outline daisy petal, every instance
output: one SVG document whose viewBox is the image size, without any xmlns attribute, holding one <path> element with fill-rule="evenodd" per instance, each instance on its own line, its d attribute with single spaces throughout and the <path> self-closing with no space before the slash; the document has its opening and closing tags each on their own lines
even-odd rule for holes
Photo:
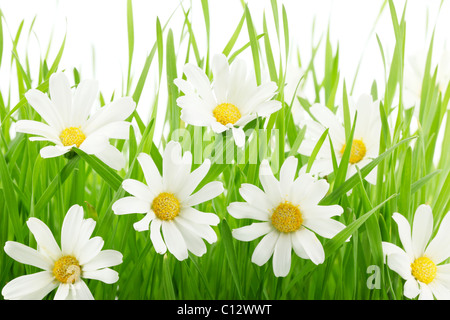
<svg viewBox="0 0 450 320">
<path fill-rule="evenodd" d="M 273 228 L 271 224 L 267 222 L 262 222 L 258 223 L 253 223 L 250 225 L 235 229 L 232 232 L 233 237 L 238 240 L 243 241 L 251 241 L 256 239 L 263 235 L 267 234 L 273 230 Z"/>
<path fill-rule="evenodd" d="M 262 239 L 256 247 L 253 253 L 251 260 L 254 263 L 260 266 L 264 265 L 268 261 L 272 255 L 277 241 L 279 237 L 280 232 L 273 230 L 262 238 Z"/>
<path fill-rule="evenodd" d="M 150 226 L 150 237 L 153 245 L 156 252 L 160 254 L 164 254 L 166 252 L 167 248 L 162 238 L 161 233 L 161 220 L 157 219 L 153 219 Z"/>
<path fill-rule="evenodd" d="M 68 152 L 72 149 L 72 146 L 62 146 L 57 145 L 53 146 L 47 146 L 43 148 L 40 150 L 40 154 L 42 158 L 51 158 L 60 156 Z"/>
<path fill-rule="evenodd" d="M 89 271 L 83 271 L 83 278 L 89 279 L 93 279 L 101 281 L 108 284 L 112 284 L 118 281 L 119 277 L 118 272 L 113 270 L 109 268 L 102 268 L 104 269 Z"/>
<path fill-rule="evenodd" d="M 99 252 L 95 257 L 88 262 L 83 265 L 83 272 L 96 270 L 109 267 L 115 266 L 123 262 L 123 255 L 119 252 L 115 250 L 104 250 Z"/>
<path fill-rule="evenodd" d="M 405 282 L 404 287 L 404 293 L 405 297 L 412 299 L 416 297 L 420 292 L 419 285 L 417 281 L 412 277 Z"/>
<path fill-rule="evenodd" d="M 237 219 L 253 219 L 263 221 L 269 221 L 269 211 L 264 211 L 249 204 L 244 202 L 232 202 L 227 208 L 228 213 L 232 216 Z"/>
<path fill-rule="evenodd" d="M 433 230 L 433 217 L 431 207 L 427 205 L 420 205 L 415 212 L 412 233 L 412 245 L 414 252 L 415 259 L 422 256 L 425 250 L 426 245 L 427 245 Z"/>
<path fill-rule="evenodd" d="M 139 162 L 141 167 L 147 184 L 150 188 L 154 194 L 158 194 L 162 191 L 163 187 L 162 183 L 162 179 L 159 171 L 151 157 L 145 153 L 140 153 L 137 158 L 138 162 Z"/>
<path fill-rule="evenodd" d="M 81 126 L 85 123 L 92 108 L 98 93 L 98 82 L 95 80 L 88 79 L 80 82 L 77 87 L 74 93 L 73 98 L 72 111 L 70 115 L 72 126 Z"/>
<path fill-rule="evenodd" d="M 136 213 L 147 213 L 150 209 L 150 203 L 146 201 L 140 199 L 133 196 L 127 196 L 129 197 L 125 197 L 118 200 L 113 204 L 112 209 L 114 213 L 118 215 Z"/>
<path fill-rule="evenodd" d="M 314 219 L 310 219 L 304 220 L 304 226 L 310 229 L 321 236 L 325 238 L 331 239 L 332 238 L 346 227 L 345 225 L 338 221 L 331 219 L 323 219 L 318 218 Z"/>
<path fill-rule="evenodd" d="M 122 182 L 122 188 L 129 193 L 137 198 L 138 198 L 145 201 L 153 198 L 157 195 L 152 194 L 148 186 L 141 182 L 133 179 L 127 179 Z"/>
<path fill-rule="evenodd" d="M 107 165 L 115 170 L 120 170 L 125 167 L 126 161 L 123 154 L 116 148 L 110 144 L 104 144 L 102 148 L 94 153 L 95 156 Z"/>
<path fill-rule="evenodd" d="M 398 226 L 398 230 L 400 239 L 403 246 L 403 247 L 410 258 L 411 262 L 414 260 L 414 253 L 412 245 L 411 230 L 410 224 L 409 223 L 405 217 L 398 213 L 394 213 L 392 218 L 395 220 Z"/>
<path fill-rule="evenodd" d="M 15 128 L 16 132 L 20 132 L 23 133 L 36 135 L 44 137 L 48 140 L 56 144 L 60 141 L 58 133 L 55 129 L 44 123 L 36 121 L 30 120 L 21 120 L 16 123 Z"/>
<path fill-rule="evenodd" d="M 50 270 L 53 266 L 52 260 L 43 255 L 36 250 L 29 247 L 20 243 L 12 241 L 6 241 L 4 248 L 5 252 L 13 259 L 23 264 L 31 265 L 44 270 Z"/>
<path fill-rule="evenodd" d="M 73 254 L 74 249 L 76 245 L 79 236 L 83 221 L 83 217 L 84 213 L 82 207 L 78 205 L 73 205 L 69 210 L 66 215 L 63 222 L 61 233 L 61 248 L 64 255 L 69 255 Z"/>
<path fill-rule="evenodd" d="M 217 181 L 212 181 L 214 182 L 210 182 L 198 191 L 184 200 L 182 204 L 185 206 L 193 206 L 210 200 L 216 197 L 221 194 L 224 190 L 223 185 L 221 182 Z"/>
<path fill-rule="evenodd" d="M 35 89 L 30 89 L 24 94 L 28 102 L 42 118 L 46 121 L 48 125 L 55 129 L 58 132 L 64 130 L 64 124 L 58 112 L 50 100 L 47 95 L 40 91 Z"/>
<path fill-rule="evenodd" d="M 187 208 L 182 208 L 182 209 L 179 214 L 188 220 L 198 224 L 217 225 L 220 221 L 219 217 L 215 214 L 214 213 L 210 213 L 202 212 L 194 208 L 190 207 L 185 207 Z"/>
<path fill-rule="evenodd" d="M 186 244 L 183 238 L 181 233 L 178 229 L 174 223 L 163 221 L 162 224 L 162 231 L 165 242 L 169 251 L 180 261 L 187 259 L 188 255 Z"/>
<path fill-rule="evenodd" d="M 55 288 L 53 273 L 50 271 L 42 271 L 37 273 L 21 276 L 10 281 L 4 286 L 2 290 L 2 294 L 4 298 L 8 300 L 29 298 L 31 294 L 32 295 L 42 297 L 46 296 L 49 292 Z"/>
<path fill-rule="evenodd" d="M 61 118 L 65 124 L 68 124 L 70 120 L 70 112 L 72 108 L 72 94 L 69 82 L 67 76 L 61 72 L 57 72 L 59 73 L 52 74 L 49 81 L 49 89 L 51 100 L 61 116 Z"/>
<path fill-rule="evenodd" d="M 280 184 L 281 192 L 283 196 L 287 196 L 290 192 L 291 187 L 294 181 L 296 172 L 297 171 L 298 159 L 292 156 L 289 156 L 284 162 L 281 168 L 280 169 Z"/>
<path fill-rule="evenodd" d="M 292 234 L 292 239 L 300 244 L 309 258 L 313 263 L 317 265 L 323 263 L 325 259 L 325 254 L 322 245 L 313 232 L 310 231 L 304 228 L 302 228 Z"/>
<path fill-rule="evenodd" d="M 447 259 L 450 255 L 450 233 L 447 231 L 450 230 L 450 212 L 445 215 L 440 224 L 439 229 L 436 235 L 425 250 L 425 254 L 431 258 L 436 265 L 443 261 Z"/>
<path fill-rule="evenodd" d="M 61 254 L 61 251 L 50 229 L 40 220 L 36 218 L 32 217 L 28 219 L 27 224 L 28 227 L 33 234 L 39 247 L 39 251 L 46 255 L 54 260 L 58 259 Z"/>
<path fill-rule="evenodd" d="M 274 249 L 273 260 L 273 268 L 275 276 L 280 277 L 284 277 L 289 273 L 291 264 L 291 252 L 292 248 L 291 239 L 291 233 L 281 233 L 277 241 Z"/>
<path fill-rule="evenodd" d="M 150 223 L 154 218 L 155 220 L 155 215 L 153 211 L 149 211 L 142 219 L 137 222 L 134 223 L 133 226 L 135 230 L 140 232 L 149 230 Z"/>
</svg>

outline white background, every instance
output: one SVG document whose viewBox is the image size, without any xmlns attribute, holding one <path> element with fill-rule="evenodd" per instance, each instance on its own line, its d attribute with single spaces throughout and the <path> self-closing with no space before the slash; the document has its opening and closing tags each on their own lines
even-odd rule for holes
<svg viewBox="0 0 450 320">
<path fill-rule="evenodd" d="M 124 94 L 123 85 L 128 66 L 128 54 L 126 8 L 126 0 L 0 0 L 0 7 L 4 16 L 4 50 L 0 73 L 0 89 L 4 97 L 11 83 L 11 106 L 17 102 L 14 71 L 10 71 L 11 39 L 15 34 L 19 25 L 24 20 L 24 26 L 18 48 L 20 57 L 24 58 L 27 51 L 32 70 L 36 70 L 39 59 L 45 55 L 50 38 L 53 39 L 49 57 L 52 62 L 66 32 L 67 34 L 66 46 L 60 68 L 70 70 L 75 67 L 80 70 L 82 78 L 95 78 L 99 80 L 102 93 L 109 98 L 114 91 L 116 96 Z M 359 61 L 363 57 L 354 94 L 368 92 L 374 79 L 382 86 L 384 81 L 383 65 L 375 34 L 381 39 L 389 61 L 395 43 L 390 13 L 387 5 L 376 26 L 375 33 L 371 32 L 383 2 L 379 0 L 285 0 L 278 1 L 281 14 L 281 4 L 285 5 L 289 23 L 291 52 L 299 51 L 305 64 L 309 58 L 312 42 L 316 43 L 320 36 L 325 36 L 329 25 L 333 49 L 339 42 L 341 77 L 351 84 Z M 434 27 L 436 28 L 435 42 L 436 46 L 434 57 L 438 58 L 442 48 L 450 46 L 450 4 L 446 0 L 438 14 L 441 1 L 435 0 L 408 0 L 406 12 L 407 33 L 406 40 L 406 56 L 428 48 L 429 36 Z M 146 58 L 156 39 L 155 25 L 157 16 L 163 25 L 179 4 L 180 0 L 133 0 L 135 43 L 132 71 L 135 82 L 139 76 Z M 241 0 L 209 0 L 211 24 L 211 54 L 222 52 L 243 13 Z M 276 44 L 270 0 L 249 0 L 248 3 L 257 32 L 262 34 L 262 13 L 266 13 L 272 42 Z M 185 10 L 192 4 L 193 27 L 202 56 L 206 53 L 205 28 L 200 0 L 182 1 Z M 156 56 L 138 110 L 146 117 L 150 108 L 153 94 L 156 89 L 157 61 Z M 169 24 L 174 33 L 176 46 L 180 39 L 184 16 L 182 10 L 178 9 Z M 249 40 L 245 24 L 235 49 Z M 316 63 L 319 72 L 323 67 L 324 45 L 321 46 Z M 394 0 L 398 15 L 402 13 L 406 1 Z M 314 18 L 316 27 L 314 39 L 310 37 Z M 34 16 L 36 20 L 30 34 L 29 30 Z M 162 109 L 165 101 L 162 96 L 160 103 Z M 180 51 L 183 60 L 185 51 Z M 250 58 L 250 49 L 246 53 Z M 178 68 L 180 76 L 181 64 Z"/>
</svg>

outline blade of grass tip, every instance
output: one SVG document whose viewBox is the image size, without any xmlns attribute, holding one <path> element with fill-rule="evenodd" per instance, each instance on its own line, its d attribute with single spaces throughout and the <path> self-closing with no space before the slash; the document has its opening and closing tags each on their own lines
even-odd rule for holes
<svg viewBox="0 0 450 320">
<path fill-rule="evenodd" d="M 343 110 L 344 120 L 345 136 L 348 137 L 350 136 L 351 132 L 351 123 L 349 105 L 348 100 L 348 96 L 345 79 L 343 82 Z"/>
<path fill-rule="evenodd" d="M 251 45 L 250 42 L 247 42 L 247 43 L 237 50 L 230 56 L 228 60 L 230 64 L 231 64 L 236 57 Z M 264 36 L 264 34 L 261 34 L 256 36 L 256 40 L 258 40 Z"/>
<path fill-rule="evenodd" d="M 228 263 L 233 281 L 238 294 L 239 299 L 243 299 L 243 297 L 240 286 L 241 283 L 239 278 L 237 261 L 236 260 L 236 254 L 234 249 L 232 236 L 231 231 L 227 222 L 224 218 L 220 224 L 219 223 L 220 230 L 222 237 L 222 241 L 225 249 L 225 253 Z"/>
<path fill-rule="evenodd" d="M 161 80 L 163 70 L 164 54 L 163 33 L 160 22 L 159 18 L 157 18 L 156 25 L 156 30 L 157 42 L 156 40 L 158 55 L 158 63 L 159 79 L 159 83 Z M 154 50 L 152 49 L 153 54 L 154 54 Z"/>
<path fill-rule="evenodd" d="M 277 0 L 271 0 L 271 5 L 274 21 L 276 31 L 277 35 L 277 38 L 280 39 L 280 29 L 279 16 Z"/>
<path fill-rule="evenodd" d="M 197 64 L 200 66 L 203 66 L 203 62 L 200 56 L 200 52 L 198 48 L 197 42 L 193 31 L 191 22 L 189 20 L 189 14 L 190 10 L 187 11 L 187 12 L 183 10 L 185 17 L 184 24 L 187 26 L 189 35 L 189 41 L 191 46 L 192 44 L 192 49 L 193 49 Z M 206 70 L 204 71 L 209 71 L 207 70 Z"/>
<path fill-rule="evenodd" d="M 413 194 L 419 190 L 430 181 L 434 177 L 442 172 L 442 170 L 436 170 L 415 182 L 411 185 L 411 194 Z"/>
<path fill-rule="evenodd" d="M 282 5 L 283 26 L 285 43 L 285 57 L 286 61 L 288 60 L 290 44 L 289 46 L 289 38 L 290 40 L 289 33 L 289 28 L 287 15 L 286 10 L 284 5 Z"/>
<path fill-rule="evenodd" d="M 244 12 L 233 34 L 227 43 L 225 47 L 222 52 L 227 58 L 233 48 L 242 29 L 245 19 L 245 12 Z"/>
<path fill-rule="evenodd" d="M 133 15 L 132 0 L 127 0 L 127 24 L 128 46 L 128 69 L 127 73 L 126 90 L 126 95 L 128 95 L 130 89 L 131 83 L 131 68 L 134 49 L 134 22 Z"/>
<path fill-rule="evenodd" d="M 65 47 L 66 39 L 66 35 L 67 31 L 66 30 L 62 43 L 58 52 L 47 74 L 45 80 L 48 80 L 53 73 L 55 73 L 58 67 L 62 57 Z"/>
<path fill-rule="evenodd" d="M 249 38 L 252 54 L 257 84 L 259 86 L 261 83 L 261 68 L 259 56 L 259 46 L 257 36 L 248 6 L 246 4 L 245 8 L 245 12 L 248 32 Z"/>
<path fill-rule="evenodd" d="M 176 55 L 175 51 L 173 33 L 170 28 L 166 40 L 166 71 L 167 83 L 168 95 L 166 116 L 166 120 L 169 119 L 170 127 L 170 132 L 179 128 L 180 124 L 180 109 L 175 101 L 178 97 L 178 89 L 173 80 L 177 78 L 176 61 Z"/>
<path fill-rule="evenodd" d="M 3 54 L 3 47 L 4 43 L 3 34 L 3 21 L 2 23 L 3 18 L 3 14 L 1 10 L 0 11 L 0 67 L 1 65 Z"/>
<path fill-rule="evenodd" d="M 206 61 L 205 70 L 209 70 L 210 58 L 210 18 L 208 0 L 203 0 L 201 1 L 203 13 L 205 23 L 206 35 L 207 48 L 206 51 Z"/>
<path fill-rule="evenodd" d="M 266 56 L 266 60 L 271 80 L 278 83 L 278 79 L 277 72 L 275 64 L 271 47 L 271 43 L 269 37 L 266 21 L 265 13 L 263 13 L 263 27 L 264 41 Z"/>
<path fill-rule="evenodd" d="M 333 255 L 366 221 L 370 217 L 381 208 L 389 201 L 396 197 L 398 194 L 393 194 L 382 202 L 356 220 L 351 223 L 330 240 L 325 243 L 323 247 L 325 252 L 326 259 Z M 285 288 L 282 295 L 281 299 L 285 299 L 287 293 L 291 290 L 294 285 L 314 269 L 316 265 L 310 261 L 308 261 L 299 272 L 289 283 Z"/>
<path fill-rule="evenodd" d="M 308 160 L 307 166 L 306 173 L 309 173 L 316 157 L 322 146 L 328 134 L 329 129 L 327 128 L 322 134 L 315 146 Z"/>
</svg>

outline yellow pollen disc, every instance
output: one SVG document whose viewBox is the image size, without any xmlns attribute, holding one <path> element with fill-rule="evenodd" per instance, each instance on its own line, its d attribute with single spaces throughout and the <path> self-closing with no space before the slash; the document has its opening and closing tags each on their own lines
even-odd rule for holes
<svg viewBox="0 0 450 320">
<path fill-rule="evenodd" d="M 349 163 L 353 164 L 357 163 L 363 159 L 366 154 L 366 147 L 363 141 L 356 139 L 352 141 L 352 145 L 351 147 Z M 342 154 L 343 154 L 346 148 L 346 147 L 345 143 L 340 152 L 342 156 Z"/>
<path fill-rule="evenodd" d="M 172 193 L 163 192 L 158 195 L 153 201 L 151 207 L 155 214 L 159 219 L 166 220 L 172 220 L 179 214 L 180 210 L 180 205 L 178 200 Z"/>
<path fill-rule="evenodd" d="M 437 268 L 433 261 L 430 259 L 426 257 L 421 257 L 417 259 L 412 263 L 411 264 L 411 272 L 414 277 L 419 281 L 423 283 L 428 284 L 432 282 L 435 277 L 437 273 Z"/>
<path fill-rule="evenodd" d="M 63 283 L 69 283 L 73 284 L 80 276 L 81 272 L 81 268 L 78 261 L 75 257 L 71 256 L 63 256 L 55 262 L 53 270 L 54 275 L 57 280 Z"/>
<path fill-rule="evenodd" d="M 214 110 L 213 111 L 213 115 L 219 123 L 223 124 L 224 125 L 230 124 L 234 124 L 241 118 L 241 114 L 239 110 L 235 105 L 228 103 L 223 103 L 217 106 L 216 106 Z"/>
<path fill-rule="evenodd" d="M 60 139 L 63 145 L 66 146 L 76 145 L 77 148 L 81 147 L 80 146 L 86 138 L 85 134 L 77 127 L 70 127 L 63 130 L 60 135 Z"/>
<path fill-rule="evenodd" d="M 279 204 L 275 209 L 271 217 L 271 221 L 274 227 L 281 232 L 286 232 L 284 233 L 292 232 L 298 230 L 301 226 L 303 222 L 302 215 L 298 207 L 287 201 L 286 202 Z"/>
</svg>

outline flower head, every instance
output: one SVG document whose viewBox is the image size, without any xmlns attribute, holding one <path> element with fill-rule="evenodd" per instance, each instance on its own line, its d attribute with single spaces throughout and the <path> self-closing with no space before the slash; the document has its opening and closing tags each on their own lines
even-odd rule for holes
<svg viewBox="0 0 450 320">
<path fill-rule="evenodd" d="M 74 147 L 78 148 L 89 154 L 93 154 L 109 166 L 117 170 L 123 168 L 125 164 L 125 159 L 121 152 L 109 143 L 109 139 L 128 139 L 130 122 L 125 121 L 135 109 L 135 102 L 129 97 L 120 98 L 92 113 L 91 111 L 98 92 L 98 83 L 94 80 L 83 80 L 72 94 L 68 79 L 63 72 L 51 74 L 49 85 L 50 98 L 44 93 L 36 89 L 29 90 L 25 95 L 28 102 L 42 118 L 47 123 L 31 120 L 21 120 L 16 123 L 16 132 L 31 134 L 38 136 L 30 138 L 31 141 L 48 141 L 54 144 L 41 149 L 40 153 L 43 158 L 57 157 L 67 153 Z"/>
<path fill-rule="evenodd" d="M 394 213 L 393 218 L 396 222 L 398 226 L 399 237 L 404 249 L 402 249 L 394 244 L 387 242 L 383 242 L 383 251 L 386 256 L 386 262 L 390 269 L 396 272 L 406 281 L 404 285 L 404 295 L 408 298 L 414 298 L 418 296 L 420 300 L 425 299 L 450 299 L 450 264 L 442 264 L 450 255 L 450 214 L 446 215 L 441 222 L 440 227 L 435 237 L 430 241 L 431 236 L 433 232 L 433 215 L 430 206 L 426 205 L 420 205 L 415 212 L 412 229 L 407 219 L 402 215 L 398 213 Z"/>
<path fill-rule="evenodd" d="M 54 299 L 94 299 L 89 289 L 83 279 L 95 279 L 110 284 L 115 283 L 118 279 L 118 272 L 108 268 L 122 263 L 122 254 L 114 250 L 102 250 L 104 242 L 100 236 L 90 238 L 95 226 L 95 221 L 91 219 L 83 219 L 83 207 L 74 204 L 68 211 L 63 222 L 61 234 L 61 249 L 58 245 L 49 228 L 40 220 L 33 217 L 28 219 L 27 225 L 34 236 L 38 246 L 37 250 L 13 241 L 7 241 L 4 248 L 5 252 L 12 258 L 21 263 L 34 266 L 44 270 L 33 274 L 21 276 L 8 282 L 1 291 L 5 299 L 42 299 L 53 290 L 58 287 Z"/>
<path fill-rule="evenodd" d="M 198 256 L 203 255 L 206 251 L 206 246 L 202 239 L 206 240 L 210 243 L 217 241 L 217 237 L 210 225 L 217 225 L 220 221 L 218 215 L 202 212 L 192 207 L 199 204 L 212 199 L 221 194 L 224 190 L 221 182 L 214 181 L 208 183 L 198 191 L 194 192 L 209 170 L 211 162 L 207 160 L 201 164 L 198 168 L 191 172 L 192 155 L 189 151 L 182 154 L 181 145 L 177 142 L 172 141 L 167 144 L 163 157 L 163 169 L 161 174 L 149 154 L 141 153 L 137 158 L 143 171 L 147 184 L 133 179 L 124 180 L 122 188 L 132 195 L 122 198 L 114 203 L 112 209 L 117 215 L 136 213 L 145 214 L 144 218 L 134 224 L 134 228 L 138 231 L 150 230 L 150 237 L 156 252 L 163 254 L 168 250 L 179 260 L 187 259 L 189 251 Z"/>
<path fill-rule="evenodd" d="M 187 80 L 176 78 L 174 82 L 185 95 L 178 98 L 176 103 L 182 108 L 181 119 L 187 123 L 196 126 L 208 126 L 216 133 L 221 133 L 231 128 L 236 144 L 241 148 L 245 142 L 245 134 L 242 127 L 259 116 L 267 117 L 281 108 L 281 102 L 274 100 L 269 100 L 275 95 L 277 88 L 275 83 L 269 81 L 257 86 L 254 78 L 248 76 L 245 64 L 242 60 L 237 60 L 229 65 L 226 56 L 222 54 L 213 56 L 212 67 L 214 82 L 211 84 L 204 71 L 194 64 L 185 64 L 184 70 Z"/>
<path fill-rule="evenodd" d="M 352 120 L 357 112 L 357 117 L 353 139 L 351 147 L 346 145 L 346 137 L 341 109 L 335 114 L 328 108 L 319 104 L 315 104 L 310 108 L 311 114 L 315 117 L 316 121 L 310 121 L 306 123 L 307 129 L 306 138 L 302 143 L 299 149 L 299 153 L 310 156 L 320 137 L 326 129 L 329 129 L 329 136 L 332 142 L 332 148 L 327 138 L 324 142 L 311 168 L 311 173 L 315 175 L 324 176 L 333 172 L 333 153 L 336 158 L 339 165 L 345 150 L 350 147 L 350 153 L 349 164 L 347 172 L 347 177 L 351 176 L 357 172 L 356 166 L 362 168 L 379 155 L 379 142 L 381 130 L 381 120 L 379 112 L 379 103 L 375 101 L 368 95 L 361 95 L 355 104 L 350 103 L 350 114 Z M 364 178 L 371 184 L 376 184 L 376 167 Z"/>
<path fill-rule="evenodd" d="M 233 202 L 227 208 L 230 215 L 237 219 L 254 219 L 262 222 L 255 222 L 250 225 L 232 230 L 233 237 L 242 241 L 251 241 L 259 237 L 264 236 L 256 247 L 252 257 L 252 262 L 260 266 L 266 263 L 273 254 L 273 269 L 276 276 L 286 276 L 289 272 L 291 264 L 291 253 L 292 249 L 300 258 L 309 259 L 316 264 L 323 263 L 325 257 L 323 247 L 316 234 L 326 238 L 332 238 L 346 226 L 331 218 L 342 214 L 343 210 L 339 205 L 322 206 L 317 203 L 328 193 L 329 185 L 325 180 L 317 180 L 309 174 L 301 174 L 295 179 L 298 161 L 295 157 L 290 157 L 285 160 L 280 170 L 280 180 L 275 178 L 267 160 L 262 161 L 260 168 L 260 180 L 264 191 L 251 184 L 243 184 L 240 189 L 240 194 L 246 202 Z"/>
</svg>

